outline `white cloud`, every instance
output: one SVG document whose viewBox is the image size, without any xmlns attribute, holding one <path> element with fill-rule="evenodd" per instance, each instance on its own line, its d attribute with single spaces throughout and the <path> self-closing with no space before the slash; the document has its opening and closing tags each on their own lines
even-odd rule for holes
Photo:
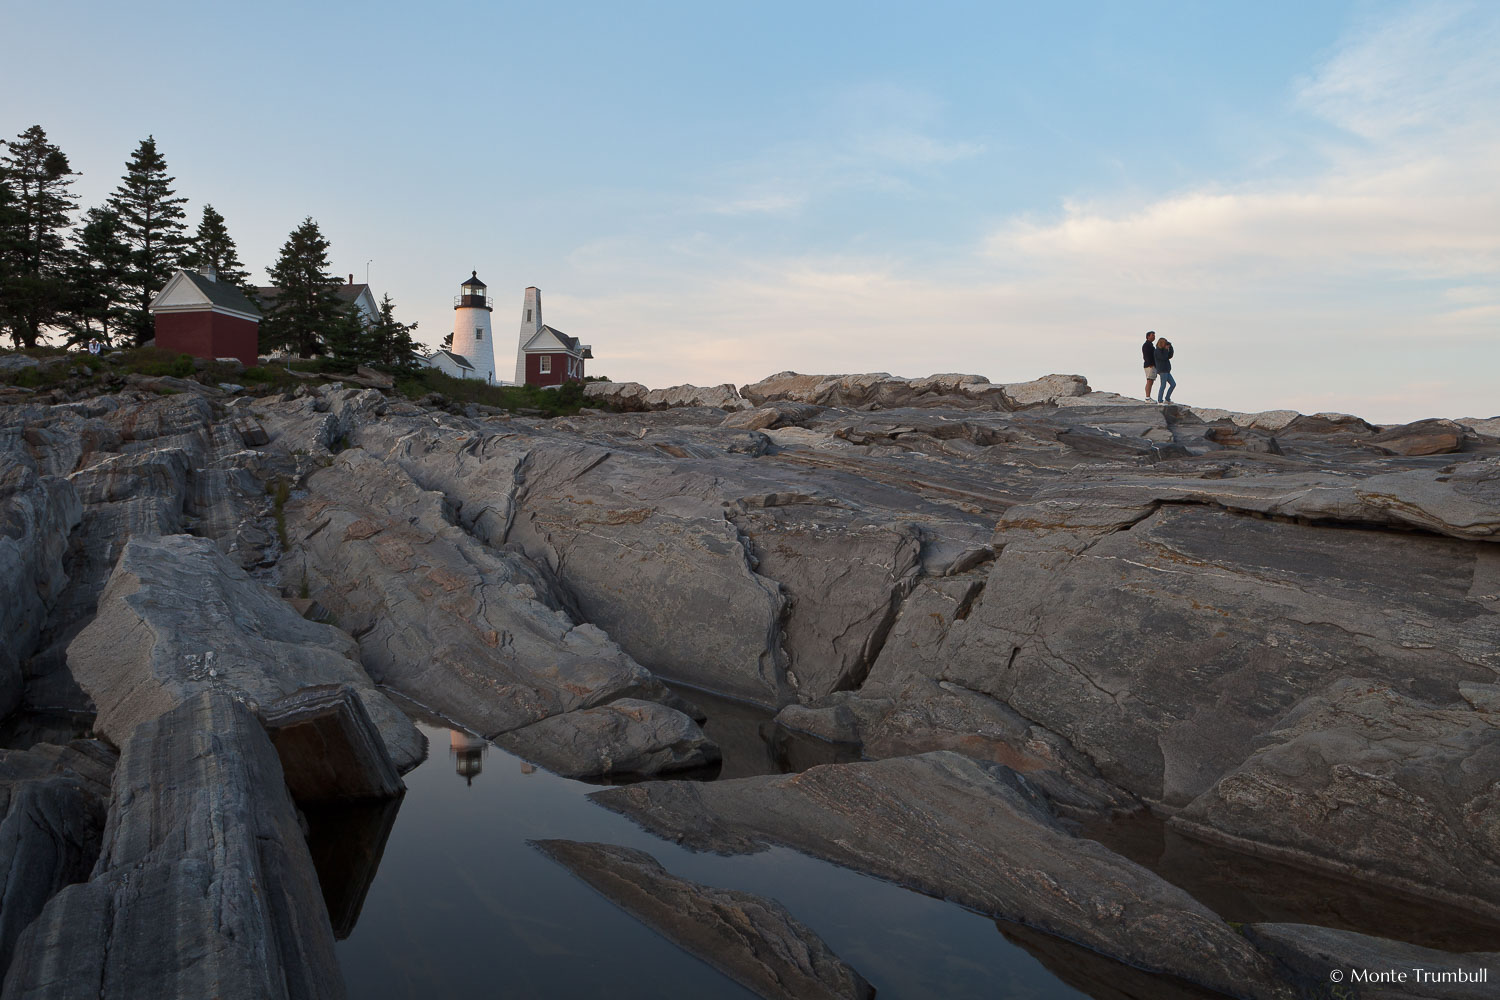
<svg viewBox="0 0 1500 1000">
<path fill-rule="evenodd" d="M 907 375 L 969 370 L 1005 381 L 1062 370 L 1088 375 L 1096 387 L 1138 394 L 1134 347 L 1145 328 L 1169 331 L 1180 350 L 1180 399 L 1241 409 L 1350 410 L 1382 422 L 1495 410 L 1491 373 L 1500 363 L 1500 196 L 1500 80 L 1492 63 L 1500 16 L 1478 8 L 1420 7 L 1354 34 L 1288 94 L 1288 116 L 1312 112 L 1333 129 L 1315 169 L 1296 176 L 1239 177 L 1155 197 L 1065 202 L 1058 216 L 1004 221 L 964 259 L 742 259 L 711 243 L 665 283 L 637 284 L 627 293 L 568 301 L 569 322 L 591 332 L 603 374 L 652 383 L 742 381 L 787 368 L 811 372 L 886 370 Z M 963 142 L 936 138 L 931 109 L 887 94 L 864 100 L 837 138 L 789 144 L 751 166 L 723 204 L 787 213 L 843 186 L 902 182 L 903 171 L 929 169 L 974 152 Z M 902 123 L 880 122 L 881 101 L 907 115 Z"/>
<path fill-rule="evenodd" d="M 1473 4 L 1438 3 L 1415 6 L 1393 19 L 1367 26 L 1329 59 L 1299 90 L 1297 102 L 1335 125 L 1373 141 L 1388 141 L 1403 132 L 1493 125 L 1494 121 L 1475 122 L 1476 105 L 1493 104 L 1500 79 L 1500 22 Z"/>
</svg>

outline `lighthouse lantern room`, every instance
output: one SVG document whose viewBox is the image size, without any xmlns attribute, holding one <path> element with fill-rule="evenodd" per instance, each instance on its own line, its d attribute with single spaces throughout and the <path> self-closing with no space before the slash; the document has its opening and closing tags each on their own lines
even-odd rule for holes
<svg viewBox="0 0 1500 1000">
<path fill-rule="evenodd" d="M 480 378 L 490 383 L 495 383 L 495 367 L 490 315 L 493 310 L 486 286 L 477 276 L 477 271 L 471 271 L 471 277 L 461 284 L 461 293 L 455 297 L 454 307 L 455 311 L 452 352 L 468 360 L 474 371 L 473 377 Z"/>
</svg>

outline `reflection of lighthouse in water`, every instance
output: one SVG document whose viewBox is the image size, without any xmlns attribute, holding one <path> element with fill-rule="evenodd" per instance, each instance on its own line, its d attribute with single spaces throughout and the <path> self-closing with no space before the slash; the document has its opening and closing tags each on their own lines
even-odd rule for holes
<svg viewBox="0 0 1500 1000">
<path fill-rule="evenodd" d="M 473 778 L 482 771 L 483 759 L 489 745 L 485 739 L 456 730 L 450 730 L 450 753 L 455 759 L 455 772 L 465 778 L 468 784 L 472 785 Z"/>
</svg>

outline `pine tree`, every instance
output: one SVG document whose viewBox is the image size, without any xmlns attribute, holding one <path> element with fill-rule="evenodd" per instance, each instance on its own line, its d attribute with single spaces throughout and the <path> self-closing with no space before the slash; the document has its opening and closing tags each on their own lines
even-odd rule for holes
<svg viewBox="0 0 1500 1000">
<path fill-rule="evenodd" d="M 322 353 L 324 338 L 338 319 L 340 305 L 334 288 L 340 281 L 327 273 L 329 245 L 314 220 L 309 217 L 290 234 L 268 276 L 277 290 L 275 299 L 270 305 L 262 322 L 262 335 L 269 345 L 287 348 L 302 357 Z"/>
<path fill-rule="evenodd" d="M 64 234 L 77 204 L 69 189 L 75 172 L 60 149 L 48 141 L 44 129 L 34 125 L 6 144 L 6 154 L 0 158 L 0 172 L 6 192 L 0 199 L 4 204 L 3 233 L 0 237 L 6 262 L 0 269 L 0 309 L 16 346 L 35 347 L 44 327 L 54 322 L 67 306 L 68 288 L 64 273 L 69 253 Z"/>
<path fill-rule="evenodd" d="M 238 257 L 236 244 L 228 233 L 224 217 L 210 205 L 205 205 L 200 222 L 194 235 L 189 242 L 189 250 L 181 262 L 184 267 L 199 269 L 208 266 L 214 269 L 218 281 L 226 282 L 242 290 L 249 289 L 249 275 Z"/>
<path fill-rule="evenodd" d="M 354 365 L 366 364 L 373 360 L 373 330 L 367 322 L 363 313 L 356 304 L 350 303 L 340 310 L 335 320 L 327 329 L 325 347 L 331 356 Z"/>
<path fill-rule="evenodd" d="M 18 328 L 10 306 L 12 299 L 10 289 L 19 272 L 20 256 L 19 249 L 21 245 L 23 232 L 20 213 L 15 204 L 15 196 L 6 178 L 4 167 L 0 164 L 0 332 L 10 331 L 14 338 L 14 346 L 21 347 L 21 341 L 16 332 Z"/>
<path fill-rule="evenodd" d="M 131 310 L 129 325 L 137 345 L 152 337 L 152 323 L 148 308 L 151 300 L 167 281 L 186 247 L 183 205 L 187 199 L 175 195 L 173 185 L 175 178 L 168 176 L 166 162 L 158 151 L 153 136 L 148 136 L 138 147 L 128 162 L 121 183 L 110 200 L 110 206 L 121 218 L 124 237 L 132 250 L 132 268 L 127 280 Z"/>
<path fill-rule="evenodd" d="M 124 242 L 122 225 L 118 214 L 107 208 L 92 208 L 86 213 L 83 224 L 74 235 L 74 248 L 68 271 L 70 291 L 70 306 L 66 324 L 69 334 L 69 343 L 83 343 L 96 338 L 108 344 L 130 317 L 125 303 L 127 292 L 125 281 L 131 271 L 132 259 L 131 248 Z"/>
<path fill-rule="evenodd" d="M 394 305 L 388 293 L 381 300 L 379 315 L 372 331 L 373 350 L 371 362 L 409 371 L 415 367 L 416 344 L 412 334 L 418 323 L 402 324 L 394 318 Z"/>
</svg>

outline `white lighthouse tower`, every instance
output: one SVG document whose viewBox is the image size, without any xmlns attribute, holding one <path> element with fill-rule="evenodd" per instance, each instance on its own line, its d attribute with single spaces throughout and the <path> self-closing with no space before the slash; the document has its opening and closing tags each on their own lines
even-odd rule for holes
<svg viewBox="0 0 1500 1000">
<path fill-rule="evenodd" d="M 492 307 L 484 283 L 477 278 L 477 271 L 471 271 L 471 278 L 461 284 L 461 294 L 456 297 L 452 352 L 467 359 L 475 372 L 472 377 L 495 383 L 495 369 L 491 322 Z"/>
</svg>

